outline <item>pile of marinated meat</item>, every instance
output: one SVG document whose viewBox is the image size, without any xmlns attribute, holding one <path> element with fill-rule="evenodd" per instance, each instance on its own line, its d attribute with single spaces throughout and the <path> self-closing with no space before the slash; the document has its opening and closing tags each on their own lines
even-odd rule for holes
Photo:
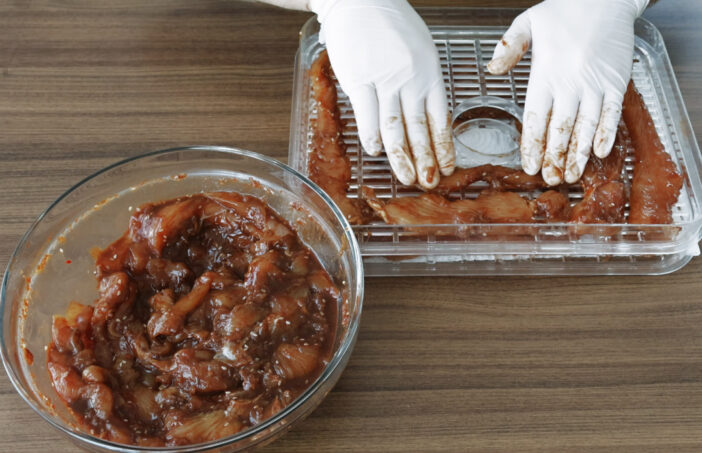
<svg viewBox="0 0 702 453">
<path fill-rule="evenodd" d="M 92 306 L 71 302 L 65 315 L 53 317 L 52 342 L 48 347 L 48 370 L 56 391 L 88 431 L 113 442 L 153 446 L 189 444 L 208 441 L 231 435 L 267 419 L 293 401 L 320 375 L 331 353 L 342 294 L 313 254 L 299 239 L 295 231 L 258 198 L 223 192 L 196 195 L 142 206 L 132 215 L 127 233 L 97 255 L 99 297 Z"/>
</svg>

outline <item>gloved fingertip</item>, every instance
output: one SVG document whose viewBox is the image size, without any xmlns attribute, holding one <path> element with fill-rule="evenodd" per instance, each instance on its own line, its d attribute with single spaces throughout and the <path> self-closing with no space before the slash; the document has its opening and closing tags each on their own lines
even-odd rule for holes
<svg viewBox="0 0 702 453">
<path fill-rule="evenodd" d="M 443 115 L 439 114 L 435 115 L 428 111 L 427 115 L 435 156 L 441 175 L 448 176 L 454 172 L 455 166 L 455 160 L 456 156 L 450 126 L 451 120 L 451 116 L 447 111 Z M 442 121 L 437 121 L 435 117 L 442 118 Z"/>
<path fill-rule="evenodd" d="M 395 175 L 399 182 L 403 185 L 408 186 L 413 185 L 416 181 L 416 175 L 414 171 L 410 172 L 395 172 Z"/>
<path fill-rule="evenodd" d="M 564 182 L 571 184 L 576 183 L 581 177 L 584 170 L 584 166 L 579 161 L 579 156 L 574 159 L 569 158 L 566 164 L 566 168 L 564 174 Z"/>
<path fill-rule="evenodd" d="M 547 185 L 552 187 L 560 184 L 563 180 L 563 170 L 557 167 L 549 165 L 544 165 L 542 172 L 542 176 Z"/>
<path fill-rule="evenodd" d="M 418 178 L 418 182 L 421 187 L 427 190 L 430 190 L 434 188 L 438 185 L 440 178 L 439 169 L 435 166 L 431 166 L 431 167 L 417 171 L 423 171 L 424 173 L 422 177 Z"/>
<path fill-rule="evenodd" d="M 491 61 L 487 64 L 487 68 L 490 73 L 494 75 L 501 75 L 505 74 L 515 67 L 529 49 L 530 43 L 530 36 L 526 33 L 513 33 L 507 32 L 497 44 L 493 53 Z"/>
<path fill-rule="evenodd" d="M 389 162 L 398 181 L 402 184 L 407 186 L 415 183 L 417 179 L 416 171 L 408 150 L 405 144 L 395 144 L 385 148 Z"/>
<path fill-rule="evenodd" d="M 545 152 L 542 165 L 542 176 L 547 185 L 552 186 L 558 185 L 563 181 L 564 175 L 564 168 L 566 165 L 566 150 L 558 143 L 549 143 Z"/>
<path fill-rule="evenodd" d="M 504 62 L 502 58 L 494 58 L 487 64 L 487 68 L 490 73 L 491 74 L 498 75 L 502 74 L 502 70 L 504 69 Z"/>
<path fill-rule="evenodd" d="M 536 175 L 539 171 L 540 170 L 540 166 L 536 166 L 532 164 L 532 160 L 527 156 L 525 156 L 523 152 L 522 155 L 522 168 L 524 172 L 528 175 L 532 176 Z"/>
<path fill-rule="evenodd" d="M 595 142 L 593 147 L 593 151 L 596 156 L 600 158 L 606 158 L 610 154 L 614 144 L 616 131 L 612 131 L 602 132 L 598 131 L 595 138 Z"/>
<path fill-rule="evenodd" d="M 522 170 L 529 175 L 534 176 L 541 170 L 541 166 L 543 159 L 544 148 L 543 144 L 531 143 L 531 140 L 527 140 L 522 142 L 520 147 Z"/>
<path fill-rule="evenodd" d="M 371 156 L 376 157 L 380 155 L 383 149 L 381 140 L 379 134 L 377 136 L 369 138 L 362 139 L 362 146 L 365 152 Z"/>
<path fill-rule="evenodd" d="M 522 159 L 522 168 L 524 172 L 528 175 L 533 176 L 537 174 L 541 168 L 540 166 L 537 166 L 531 163 L 529 159 L 524 159 L 524 156 Z"/>
<path fill-rule="evenodd" d="M 449 162 L 439 163 L 439 168 L 441 175 L 445 176 L 449 176 L 453 174 L 455 170 L 456 167 L 455 162 L 455 153 L 454 156 Z"/>
<path fill-rule="evenodd" d="M 443 139 L 434 141 L 435 154 L 438 165 L 438 169 L 442 175 L 447 176 L 451 175 L 455 169 L 455 163 L 456 155 L 454 145 L 450 135 L 447 131 Z"/>
<path fill-rule="evenodd" d="M 523 170 L 527 175 L 534 176 L 538 173 L 540 169 L 538 167 L 535 171 L 533 168 L 534 167 L 525 167 L 523 166 L 522 168 Z"/>
<path fill-rule="evenodd" d="M 573 162 L 569 161 L 566 166 L 564 177 L 565 182 L 571 184 L 575 183 L 580 180 L 584 170 L 585 165 L 581 165 L 581 163 L 577 161 Z"/>
<path fill-rule="evenodd" d="M 580 176 L 577 172 L 570 169 L 566 169 L 564 181 L 569 184 L 573 184 L 575 183 L 579 180 L 581 175 Z"/>
<path fill-rule="evenodd" d="M 588 164 L 593 147 L 589 139 L 585 142 L 581 142 L 576 141 L 571 143 L 571 150 L 570 148 L 566 166 L 565 181 L 572 184 L 580 180 Z"/>
<path fill-rule="evenodd" d="M 499 58 L 494 58 L 488 63 L 487 68 L 490 73 L 494 75 L 502 75 L 508 72 L 510 68 L 507 63 L 504 57 L 497 57 Z"/>
</svg>

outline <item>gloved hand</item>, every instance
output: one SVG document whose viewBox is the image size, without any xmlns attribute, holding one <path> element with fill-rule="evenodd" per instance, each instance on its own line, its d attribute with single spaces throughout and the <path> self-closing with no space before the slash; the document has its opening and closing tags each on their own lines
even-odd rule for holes
<svg viewBox="0 0 702 453">
<path fill-rule="evenodd" d="M 343 90 L 349 97 L 355 113 L 361 143 L 367 154 L 378 156 L 384 147 L 393 171 L 400 182 L 407 185 L 417 182 L 426 189 L 434 188 L 439 182 L 439 173 L 450 176 L 455 166 L 455 154 L 451 137 L 447 98 L 437 51 L 426 25 L 406 0 L 310 0 L 310 9 L 317 13 L 321 28 L 320 41 L 325 42 L 332 67 Z"/>
<path fill-rule="evenodd" d="M 649 0 L 545 0 L 517 17 L 496 48 L 488 69 L 492 74 L 504 74 L 514 67 L 532 44 L 532 64 L 526 99 L 521 147 L 522 166 L 526 173 L 533 175 L 541 169 L 546 184 L 556 185 L 564 181 L 574 183 L 581 177 L 594 145 L 594 154 L 599 157 L 606 157 L 612 149 L 621 112 L 623 98 L 631 73 L 634 42 L 634 21 L 646 8 Z"/>
</svg>

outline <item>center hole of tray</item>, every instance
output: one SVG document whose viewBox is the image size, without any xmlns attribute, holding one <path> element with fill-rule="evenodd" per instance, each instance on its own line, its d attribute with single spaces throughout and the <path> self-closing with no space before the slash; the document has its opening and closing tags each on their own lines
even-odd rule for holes
<svg viewBox="0 0 702 453">
<path fill-rule="evenodd" d="M 494 96 L 481 96 L 466 100 L 457 106 L 454 112 L 452 125 L 453 139 L 456 152 L 456 164 L 460 167 L 470 167 L 486 164 L 500 165 L 516 167 L 520 165 L 519 152 L 519 145 L 521 134 L 521 127 L 522 109 L 514 103 Z"/>
</svg>

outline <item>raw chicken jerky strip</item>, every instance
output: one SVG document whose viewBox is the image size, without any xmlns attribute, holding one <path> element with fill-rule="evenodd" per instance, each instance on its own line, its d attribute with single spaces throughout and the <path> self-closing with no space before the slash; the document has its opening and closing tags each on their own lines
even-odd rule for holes
<svg viewBox="0 0 702 453">
<path fill-rule="evenodd" d="M 583 199 L 573 207 L 569 220 L 574 223 L 594 224 L 615 223 L 623 223 L 625 218 L 625 208 L 627 200 L 626 186 L 622 179 L 622 172 L 626 155 L 626 150 L 623 137 L 621 127 L 617 134 L 612 151 L 605 159 L 592 155 L 581 178 L 581 182 L 584 192 Z"/>
<path fill-rule="evenodd" d="M 384 201 L 376 197 L 374 191 L 368 187 L 363 187 L 363 194 L 368 203 L 386 223 L 402 225 L 438 225 L 492 223 L 534 223 L 537 216 L 553 221 L 563 221 L 567 213 L 568 200 L 565 196 L 555 191 L 547 191 L 535 200 L 529 200 L 513 192 L 483 192 L 475 199 L 451 201 L 438 194 L 423 194 L 417 197 L 405 197 Z M 452 228 L 435 227 L 416 229 L 408 226 L 408 230 L 426 233 L 449 235 L 456 230 Z"/>
<path fill-rule="evenodd" d="M 631 81 L 624 98 L 622 115 L 627 127 L 635 152 L 635 162 L 630 202 L 629 224 L 669 224 L 673 222 L 672 209 L 678 198 L 683 183 L 683 179 L 672 160 L 665 150 L 657 133 L 650 114 L 646 108 L 642 98 L 635 88 Z"/>
<path fill-rule="evenodd" d="M 322 188 L 334 201 L 351 224 L 362 224 L 367 222 L 372 215 L 372 211 L 368 207 L 363 200 L 351 199 L 347 197 L 348 184 L 351 178 L 351 164 L 346 154 L 346 149 L 341 132 L 343 128 L 337 104 L 337 92 L 331 76 L 331 66 L 325 50 L 314 62 L 309 71 L 314 92 L 314 98 L 317 108 L 317 118 L 313 125 L 312 149 L 309 156 L 308 171 L 310 178 Z"/>
<path fill-rule="evenodd" d="M 457 192 L 466 188 L 479 181 L 483 181 L 488 183 L 493 190 L 508 190 L 529 191 L 548 187 L 540 175 L 529 175 L 521 170 L 488 164 L 469 168 L 458 168 L 452 175 L 442 178 L 439 184 L 434 191 L 438 193 L 445 194 L 452 192 Z"/>
</svg>

